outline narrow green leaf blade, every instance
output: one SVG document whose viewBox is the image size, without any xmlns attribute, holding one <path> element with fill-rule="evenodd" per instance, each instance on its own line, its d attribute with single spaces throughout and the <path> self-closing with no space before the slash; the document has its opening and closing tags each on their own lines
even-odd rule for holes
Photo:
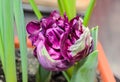
<svg viewBox="0 0 120 82">
<path fill-rule="evenodd" d="M 77 13 L 76 12 L 76 0 L 68 0 L 66 1 L 70 1 L 66 3 L 70 4 L 69 7 L 70 19 L 71 19 L 75 17 Z"/>
<path fill-rule="evenodd" d="M 62 0 L 57 0 L 59 9 L 61 15 L 63 16 L 65 11 L 64 5 L 62 4 Z"/>
<path fill-rule="evenodd" d="M 14 0 L 14 8 L 15 20 L 17 28 L 18 35 L 20 43 L 20 48 L 21 56 L 22 70 L 22 78 L 23 82 L 28 82 L 27 66 L 27 53 L 26 38 L 26 30 L 25 26 L 24 15 L 22 5 L 22 1 L 20 0 Z"/>
<path fill-rule="evenodd" d="M 2 5 L 3 7 L 3 2 L 4 1 L 0 0 L 0 26 L 1 38 L 3 41 L 3 10 Z"/>
<path fill-rule="evenodd" d="M 83 22 L 84 26 L 87 26 L 91 15 L 93 10 L 94 6 L 96 0 L 90 0 L 90 3 L 87 10 L 86 11 L 85 16 Z"/>
<path fill-rule="evenodd" d="M 3 45 L 2 41 L 3 33 L 3 25 L 2 21 L 3 23 L 2 16 L 2 11 L 3 13 L 2 8 L 2 0 L 0 0 L 0 46 L 1 44 L 0 49 L 0 60 L 1 60 L 3 65 L 4 65 L 3 61 L 4 63 L 3 58 L 4 60 L 3 51 Z"/>
<path fill-rule="evenodd" d="M 37 6 L 38 5 L 36 5 L 34 0 L 29 0 L 30 3 L 32 7 L 34 12 L 35 12 L 36 15 L 39 20 L 42 18 L 42 15 L 39 10 Z"/>
<path fill-rule="evenodd" d="M 36 77 L 36 82 L 49 82 L 49 81 L 51 77 L 51 71 L 46 70 L 42 67 L 39 65 L 38 71 Z"/>
<path fill-rule="evenodd" d="M 96 50 L 90 54 L 87 58 L 87 59 L 81 67 L 81 65 L 79 62 L 75 68 L 73 75 L 72 79 L 71 77 L 71 82 L 94 82 L 96 74 L 96 69 L 97 65 L 98 61 L 97 63 L 98 51 Z"/>
<path fill-rule="evenodd" d="M 4 34 L 3 32 L 4 36 L 4 47 L 5 61 L 5 74 L 6 82 L 17 82 L 16 71 L 15 56 L 14 40 L 14 30 L 13 26 L 14 28 L 13 17 L 13 0 L 2 0 L 3 2 L 3 7 L 1 8 L 5 8 L 3 10 L 3 15 L 4 29 Z"/>
<path fill-rule="evenodd" d="M 76 16 L 76 0 L 58 0 L 59 9 L 62 14 L 66 13 L 66 15 L 67 15 L 69 20 L 70 20 Z"/>
</svg>

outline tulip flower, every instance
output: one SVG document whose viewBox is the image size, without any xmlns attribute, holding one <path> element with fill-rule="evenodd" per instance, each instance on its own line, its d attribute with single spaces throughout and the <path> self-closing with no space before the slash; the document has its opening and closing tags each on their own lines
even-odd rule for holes
<svg viewBox="0 0 120 82">
<path fill-rule="evenodd" d="M 57 11 L 53 11 L 49 17 L 43 18 L 39 21 L 32 21 L 27 24 L 26 28 L 29 35 L 29 39 L 31 40 L 33 45 L 35 46 L 34 53 L 35 56 L 38 60 L 41 65 L 46 69 L 54 71 L 61 71 L 66 69 L 73 65 L 77 62 L 89 55 L 93 50 L 93 42 L 92 38 L 90 34 L 89 28 L 86 28 L 83 24 L 83 23 L 82 19 L 78 16 L 69 21 L 67 16 L 65 14 L 64 17 L 62 17 L 60 15 Z"/>
</svg>

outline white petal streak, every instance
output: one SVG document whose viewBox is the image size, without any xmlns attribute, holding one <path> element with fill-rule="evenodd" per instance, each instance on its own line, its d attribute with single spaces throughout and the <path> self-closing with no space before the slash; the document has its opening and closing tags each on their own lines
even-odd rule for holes
<svg viewBox="0 0 120 82">
<path fill-rule="evenodd" d="M 91 39 L 89 28 L 87 28 L 83 27 L 83 31 L 84 30 L 82 35 L 80 37 L 69 49 L 71 51 L 72 55 L 73 56 L 74 56 L 79 52 L 83 50 L 84 50 L 86 45 L 89 46 L 91 46 L 92 37 Z"/>
</svg>

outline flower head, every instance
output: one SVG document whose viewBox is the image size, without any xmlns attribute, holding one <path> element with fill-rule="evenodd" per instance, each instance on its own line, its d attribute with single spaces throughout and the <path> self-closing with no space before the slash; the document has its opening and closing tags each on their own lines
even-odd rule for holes
<svg viewBox="0 0 120 82">
<path fill-rule="evenodd" d="M 45 18 L 42 18 L 39 23 L 39 21 L 29 22 L 26 27 L 29 35 L 29 39 L 31 39 L 32 43 L 35 47 L 34 52 L 34 54 L 39 61 L 41 65 L 45 68 L 49 70 L 58 71 L 64 70 L 68 68 L 74 64 L 76 62 L 82 59 L 87 56 L 87 55 L 93 51 L 93 41 L 91 35 L 90 37 L 90 32 L 88 28 L 84 27 L 84 26 L 82 23 L 82 19 L 78 16 L 69 21 L 66 15 L 63 16 L 65 17 L 61 17 L 57 11 L 53 11 L 49 17 Z"/>
</svg>

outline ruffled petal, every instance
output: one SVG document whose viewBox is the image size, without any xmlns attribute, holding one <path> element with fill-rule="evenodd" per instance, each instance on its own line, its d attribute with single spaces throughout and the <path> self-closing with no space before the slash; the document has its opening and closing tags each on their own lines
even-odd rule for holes
<svg viewBox="0 0 120 82">
<path fill-rule="evenodd" d="M 38 45 L 40 41 L 44 41 L 45 39 L 45 38 L 41 32 L 39 33 L 38 33 L 35 35 L 30 35 L 29 38 L 32 42 L 32 45 L 37 46 Z"/>
<path fill-rule="evenodd" d="M 69 48 L 72 44 L 68 38 L 68 33 L 67 32 L 63 34 L 62 34 L 60 42 L 60 46 L 61 54 L 66 60 L 67 58 L 67 60 L 72 62 L 71 59 L 72 61 L 72 56 L 73 55 L 69 54 L 69 49 L 68 51 Z"/>
<path fill-rule="evenodd" d="M 57 20 L 61 17 L 59 13 L 60 12 L 54 11 L 53 11 L 50 16 L 51 18 L 52 16 L 53 20 Z"/>
<path fill-rule="evenodd" d="M 33 22 L 29 22 L 26 27 L 28 33 L 31 34 L 35 34 L 40 31 L 40 23 L 35 21 L 36 22 L 31 21 Z"/>
</svg>

